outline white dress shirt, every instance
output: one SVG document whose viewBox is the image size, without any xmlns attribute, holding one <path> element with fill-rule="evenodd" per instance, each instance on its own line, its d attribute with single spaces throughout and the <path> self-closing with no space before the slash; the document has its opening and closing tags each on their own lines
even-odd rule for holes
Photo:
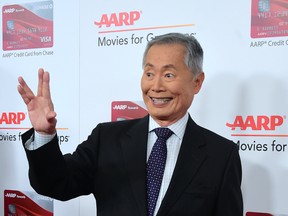
<svg viewBox="0 0 288 216">
<path fill-rule="evenodd" d="M 35 131 L 34 130 L 34 134 L 28 139 L 24 145 L 27 150 L 35 150 L 46 144 L 52 140 L 56 134 L 56 131 L 54 134 L 50 135 L 44 135 L 39 133 Z"/>
<path fill-rule="evenodd" d="M 185 131 L 187 122 L 189 117 L 188 113 L 186 113 L 182 118 L 175 123 L 167 127 L 174 132 L 173 133 L 166 143 L 167 147 L 167 156 L 165 168 L 162 182 L 159 194 L 154 213 L 154 215 L 156 215 L 160 207 L 162 201 L 165 195 L 172 177 L 173 172 L 175 167 L 179 152 L 182 141 Z M 152 148 L 155 142 L 156 142 L 157 136 L 153 130 L 158 127 L 160 127 L 153 119 L 150 115 L 149 124 L 149 130 L 147 148 L 147 162 L 152 149 Z"/>
</svg>

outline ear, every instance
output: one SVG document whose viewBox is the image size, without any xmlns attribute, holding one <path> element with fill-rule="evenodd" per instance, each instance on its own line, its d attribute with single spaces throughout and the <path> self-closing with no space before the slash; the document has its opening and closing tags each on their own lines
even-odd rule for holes
<svg viewBox="0 0 288 216">
<path fill-rule="evenodd" d="M 193 83 L 194 81 L 194 94 L 197 94 L 200 90 L 204 81 L 205 77 L 205 76 L 204 72 L 201 72 L 196 78 L 195 76 Z"/>
</svg>

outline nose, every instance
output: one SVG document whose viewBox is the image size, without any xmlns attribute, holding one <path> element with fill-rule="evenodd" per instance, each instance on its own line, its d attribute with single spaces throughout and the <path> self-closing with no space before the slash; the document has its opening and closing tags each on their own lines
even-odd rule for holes
<svg viewBox="0 0 288 216">
<path fill-rule="evenodd" d="M 152 88 L 152 91 L 157 92 L 164 91 L 164 85 L 162 77 L 158 75 L 157 77 L 156 75 L 152 81 L 153 82 L 151 90 Z"/>
</svg>

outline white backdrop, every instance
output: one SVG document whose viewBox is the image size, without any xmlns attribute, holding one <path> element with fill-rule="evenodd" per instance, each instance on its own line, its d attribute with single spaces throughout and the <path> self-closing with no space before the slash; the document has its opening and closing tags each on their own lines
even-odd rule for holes
<svg viewBox="0 0 288 216">
<path fill-rule="evenodd" d="M 288 208 L 286 197 L 288 193 L 288 164 L 287 99 L 288 77 L 287 63 L 288 37 L 288 0 L 252 0 L 238 1 L 234 0 L 206 1 L 187 0 L 135 1 L 98 0 L 74 1 L 53 1 L 53 46 L 45 48 L 14 50 L 4 50 L 2 45 L 0 60 L 1 84 L 0 98 L 0 191 L 10 189 L 24 191 L 31 191 L 27 174 L 28 168 L 25 155 L 19 140 L 19 133 L 23 133 L 30 126 L 26 109 L 16 90 L 18 76 L 22 75 L 35 91 L 37 83 L 37 68 L 42 67 L 51 72 L 51 89 L 57 115 L 59 132 L 63 139 L 61 146 L 63 152 L 73 151 L 77 144 L 84 139 L 99 122 L 111 120 L 111 102 L 116 101 L 141 101 L 140 85 L 142 54 L 147 41 L 152 37 L 166 32 L 179 32 L 195 35 L 204 48 L 204 70 L 206 77 L 202 90 L 196 97 L 189 112 L 197 123 L 214 131 L 234 141 L 239 144 L 243 170 L 243 191 L 245 216 L 259 216 L 266 214 L 288 216 Z M 96 208 L 93 196 L 86 196 L 66 202 L 54 201 L 54 215 L 95 215 Z M 11 113 L 24 113 L 24 119 L 18 124 L 4 118 Z M 20 0 L 13 2 L 9 0 L 1 0 L 1 6 L 36 2 L 35 1 Z M 50 51 L 51 55 L 25 56 L 25 53 L 32 51 L 45 53 Z M 0 212 L 4 210 L 4 192 L 0 199 Z M 2 20 L 6 16 L 2 9 Z M 0 39 L 4 40 L 2 33 Z M 2 32 L 6 30 L 3 26 Z M 24 56 L 19 57 L 22 52 Z"/>
</svg>

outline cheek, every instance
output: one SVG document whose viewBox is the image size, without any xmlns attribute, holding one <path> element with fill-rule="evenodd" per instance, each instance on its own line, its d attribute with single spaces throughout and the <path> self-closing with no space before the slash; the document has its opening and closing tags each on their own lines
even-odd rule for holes
<svg viewBox="0 0 288 216">
<path fill-rule="evenodd" d="M 190 104 L 192 101 L 194 97 L 193 88 L 181 88 L 177 89 L 177 94 L 181 102 L 182 103 L 186 104 Z"/>
<path fill-rule="evenodd" d="M 147 84 L 147 82 L 145 82 L 142 78 L 141 80 L 141 89 L 143 94 L 146 94 L 148 92 L 149 88 Z"/>
<path fill-rule="evenodd" d="M 141 84 L 140 82 L 141 86 L 141 90 L 144 91 L 145 87 L 145 84 L 142 76 L 141 80 Z"/>
<path fill-rule="evenodd" d="M 150 89 L 152 87 L 152 83 L 149 79 L 148 80 L 146 76 L 142 76 L 141 81 L 141 89 L 143 93 L 147 93 Z"/>
</svg>

